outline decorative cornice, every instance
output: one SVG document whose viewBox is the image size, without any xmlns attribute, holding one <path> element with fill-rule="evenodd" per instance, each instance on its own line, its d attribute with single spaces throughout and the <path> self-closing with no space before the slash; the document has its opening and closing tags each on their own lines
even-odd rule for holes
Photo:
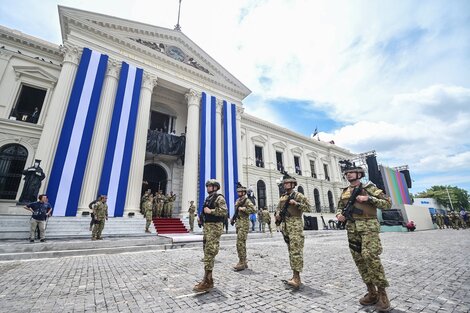
<svg viewBox="0 0 470 313">
<path fill-rule="evenodd" d="M 55 86 L 55 85 L 57 81 L 57 77 L 49 73 L 38 66 L 13 66 L 13 71 L 14 69 L 17 81 L 21 76 L 26 76 L 34 79 L 43 81 Z"/>
<path fill-rule="evenodd" d="M 198 107 L 200 106 L 201 97 L 201 93 L 200 93 L 193 89 L 190 89 L 185 95 L 185 99 L 186 99 L 188 103 L 188 107 L 194 105 Z"/>
<path fill-rule="evenodd" d="M 296 147 L 290 149 L 292 153 L 301 155 L 303 153 L 303 149 L 300 147 L 296 146 Z"/>
<path fill-rule="evenodd" d="M 287 145 L 285 143 L 278 141 L 279 142 L 275 142 L 273 145 L 273 147 L 277 148 L 283 151 L 287 148 Z"/>
<path fill-rule="evenodd" d="M 60 50 L 64 57 L 63 63 L 71 63 L 78 66 L 81 57 L 82 51 L 78 46 L 65 42 L 64 45 L 60 45 Z"/>
<path fill-rule="evenodd" d="M 318 153 L 313 151 L 311 152 L 310 152 L 306 154 L 307 156 L 308 157 L 314 159 L 318 157 Z"/>
<path fill-rule="evenodd" d="M 263 144 L 263 145 L 268 141 L 266 136 L 261 135 L 257 135 L 252 137 L 251 138 L 252 142 L 257 142 Z"/>
</svg>

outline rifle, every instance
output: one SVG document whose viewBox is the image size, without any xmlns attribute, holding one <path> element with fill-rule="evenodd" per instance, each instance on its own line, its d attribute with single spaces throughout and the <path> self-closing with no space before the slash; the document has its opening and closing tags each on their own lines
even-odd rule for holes
<svg viewBox="0 0 470 313">
<path fill-rule="evenodd" d="M 290 216 L 289 215 L 288 209 L 290 200 L 293 200 L 295 196 L 295 192 L 293 190 L 284 204 L 284 205 L 282 209 L 279 214 L 280 218 L 280 220 L 278 220 L 276 219 L 275 223 L 278 227 L 282 222 L 285 222 L 286 217 Z M 285 244 L 289 244 L 289 237 L 285 234 L 284 230 L 281 230 L 281 234 L 283 235 L 284 241 L 287 243 Z"/>
<path fill-rule="evenodd" d="M 201 228 L 202 228 L 205 222 L 205 217 L 204 208 L 206 207 L 210 207 L 210 203 L 211 203 L 213 197 L 207 197 L 204 202 L 203 205 L 201 212 L 199 216 L 198 223 L 198 227 Z"/>
<path fill-rule="evenodd" d="M 363 212 L 362 210 L 355 207 L 354 206 L 355 201 L 356 203 L 356 198 L 360 193 L 362 190 L 362 186 L 360 185 L 353 189 L 353 191 L 346 205 L 342 210 L 342 214 L 346 219 L 346 221 L 342 222 L 341 223 L 341 229 L 345 226 L 347 221 L 354 221 L 353 215 L 354 213 L 358 214 L 362 214 Z"/>
<path fill-rule="evenodd" d="M 240 204 L 235 208 L 235 212 L 230 222 L 230 223 L 232 226 L 235 224 L 237 217 L 238 219 L 239 211 L 239 207 L 243 207 L 246 203 L 246 202 L 248 199 L 248 197 L 246 197 L 242 204 Z"/>
</svg>

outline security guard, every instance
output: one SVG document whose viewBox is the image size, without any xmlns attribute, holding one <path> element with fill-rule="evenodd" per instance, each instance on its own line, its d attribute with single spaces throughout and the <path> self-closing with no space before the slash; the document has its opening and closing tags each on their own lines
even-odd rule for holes
<svg viewBox="0 0 470 313">
<path fill-rule="evenodd" d="M 280 198 L 276 213 L 276 218 L 277 224 L 282 223 L 282 232 L 285 240 L 288 246 L 290 265 L 293 271 L 293 277 L 286 283 L 296 289 L 300 287 L 301 283 L 300 274 L 303 268 L 303 259 L 304 237 L 303 231 L 304 227 L 302 216 L 304 212 L 310 212 L 310 205 L 308 200 L 302 193 L 294 191 L 294 189 L 297 184 L 297 180 L 286 173 L 285 174 L 282 182 L 285 192 Z"/>
<path fill-rule="evenodd" d="M 219 250 L 220 238 L 223 232 L 223 224 L 225 217 L 227 214 L 227 208 L 225 198 L 216 192 L 220 189 L 220 183 L 214 179 L 211 179 L 206 182 L 206 190 L 209 195 L 205 200 L 201 215 L 197 218 L 204 220 L 203 236 L 204 252 L 204 268 L 205 272 L 203 280 L 194 286 L 193 290 L 197 292 L 207 291 L 215 286 L 212 276 L 212 271 L 214 266 L 215 258 Z"/>
<path fill-rule="evenodd" d="M 377 217 L 377 208 L 388 209 L 391 207 L 391 199 L 385 195 L 383 191 L 370 182 L 363 184 L 360 181 L 365 175 L 364 169 L 356 166 L 352 163 L 348 162 L 343 167 L 343 172 L 350 185 L 342 190 L 336 215 L 340 222 L 346 221 L 343 210 L 347 204 L 356 187 L 358 194 L 353 201 L 352 219 L 348 219 L 346 226 L 350 250 L 354 261 L 358 269 L 363 281 L 366 285 L 368 290 L 367 294 L 359 300 L 361 305 L 371 305 L 375 304 L 378 311 L 389 311 L 391 307 L 385 288 L 389 286 L 379 255 L 382 253 L 382 247 L 379 235 L 380 227 Z"/>
<path fill-rule="evenodd" d="M 250 214 L 256 212 L 256 208 L 252 202 L 246 195 L 247 191 L 246 187 L 242 186 L 241 183 L 237 183 L 237 189 L 238 198 L 235 203 L 235 212 L 230 222 L 231 224 L 236 226 L 237 240 L 236 244 L 239 261 L 233 268 L 237 271 L 240 271 L 248 268 L 246 250 L 246 244 L 250 221 L 249 218 Z"/>
</svg>

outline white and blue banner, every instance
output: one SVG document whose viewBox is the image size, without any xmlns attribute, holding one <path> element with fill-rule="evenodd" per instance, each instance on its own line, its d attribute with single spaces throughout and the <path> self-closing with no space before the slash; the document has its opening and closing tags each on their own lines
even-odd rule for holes
<svg viewBox="0 0 470 313">
<path fill-rule="evenodd" d="M 84 48 L 73 85 L 55 156 L 47 189 L 48 198 L 54 210 L 54 216 L 75 216 L 76 214 L 89 152 L 104 79 L 107 66 L 108 56 L 89 49 Z"/>
<path fill-rule="evenodd" d="M 216 97 L 207 95 L 205 92 L 202 92 L 201 107 L 201 131 L 200 144 L 199 189 L 199 206 L 198 212 L 200 215 L 204 201 L 207 195 L 205 184 L 208 179 L 216 179 Z"/>
<path fill-rule="evenodd" d="M 238 196 L 236 192 L 236 184 L 238 181 L 238 165 L 237 142 L 236 108 L 236 104 L 230 104 L 223 100 L 223 110 L 224 132 L 224 187 L 225 197 L 230 217 L 234 212 L 234 204 Z"/>
<path fill-rule="evenodd" d="M 122 217 L 126 198 L 129 175 L 137 118 L 141 86 L 142 82 L 143 70 L 123 62 L 121 70 L 110 129 L 102 172 L 98 191 L 99 195 L 107 195 L 108 212 L 109 216 Z"/>
</svg>

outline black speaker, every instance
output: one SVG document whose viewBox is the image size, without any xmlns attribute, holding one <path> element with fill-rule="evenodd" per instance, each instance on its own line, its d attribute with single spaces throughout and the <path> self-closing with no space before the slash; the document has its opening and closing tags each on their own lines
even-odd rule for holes
<svg viewBox="0 0 470 313">
<path fill-rule="evenodd" d="M 304 216 L 304 230 L 318 230 L 318 226 L 317 217 L 311 216 Z"/>
<path fill-rule="evenodd" d="M 367 162 L 369 180 L 373 182 L 376 186 L 385 192 L 385 188 L 383 180 L 380 172 L 378 168 L 377 159 L 376 161 L 376 156 L 372 155 L 370 155 L 366 157 L 366 164 Z"/>
<path fill-rule="evenodd" d="M 399 171 L 404 175 L 406 182 L 408 188 L 412 188 L 412 181 L 411 179 L 409 170 L 401 170 L 403 171 Z"/>
</svg>

